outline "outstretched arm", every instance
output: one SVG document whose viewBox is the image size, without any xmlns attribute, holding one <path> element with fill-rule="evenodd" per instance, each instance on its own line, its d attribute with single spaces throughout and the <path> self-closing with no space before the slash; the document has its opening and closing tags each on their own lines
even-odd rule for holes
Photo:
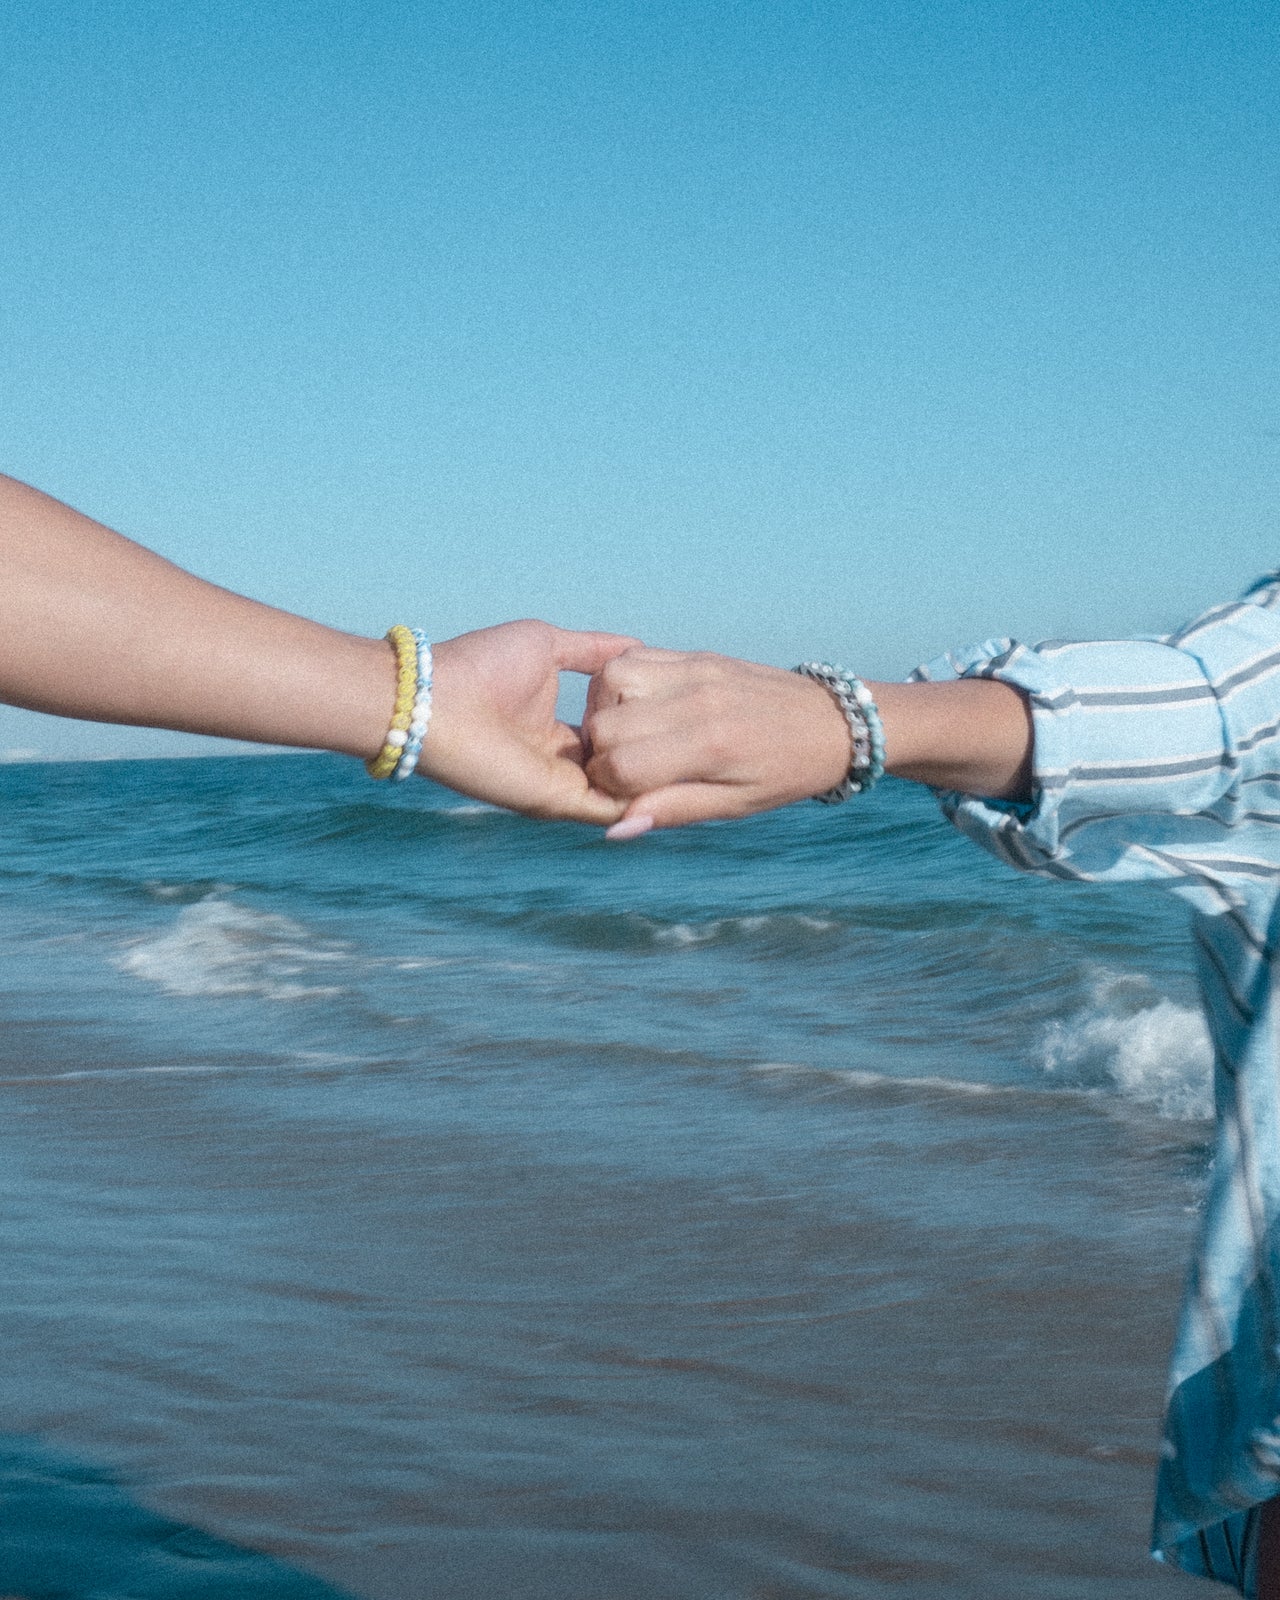
<svg viewBox="0 0 1280 1600">
<path fill-rule="evenodd" d="M 143 725 L 371 757 L 382 747 L 395 695 L 395 657 L 387 643 L 331 629 L 207 583 L 40 492 L 0 475 L 0 701 L 61 715 Z M 596 672 L 634 640 L 609 634 L 574 633 L 530 620 L 482 630 L 436 645 L 434 712 L 419 771 L 470 795 L 529 813 L 607 824 L 621 815 L 622 803 L 590 788 L 578 734 L 554 718 L 559 670 Z"/>
<path fill-rule="evenodd" d="M 717 656 L 636 648 L 610 661 L 593 683 L 586 728 L 593 754 L 587 770 L 594 784 L 632 798 L 616 837 L 712 818 L 739 817 L 815 795 L 841 781 L 850 765 L 849 727 L 830 692 L 813 680 L 773 667 Z M 948 683 L 869 683 L 884 725 L 887 771 L 933 786 L 1013 800 L 1029 797 L 1033 736 L 1027 701 L 1019 691 L 1001 682 L 974 679 Z"/>
<path fill-rule="evenodd" d="M 1004 638 L 967 646 L 916 670 L 913 683 L 868 685 L 881 706 L 889 771 L 939 790 L 944 811 L 966 834 L 1015 867 L 1059 877 L 1161 882 L 1192 895 L 1227 876 L 1271 882 L 1279 847 L 1270 798 L 1280 767 L 1280 572 L 1258 581 L 1241 600 L 1214 607 L 1165 637 L 1023 645 Z M 721 658 L 636 649 L 611 662 L 594 684 L 585 731 L 593 753 L 588 769 L 595 783 L 630 800 L 617 836 L 712 817 L 738 816 L 820 792 L 840 776 L 851 752 L 843 717 L 825 688 L 795 674 Z"/>
</svg>

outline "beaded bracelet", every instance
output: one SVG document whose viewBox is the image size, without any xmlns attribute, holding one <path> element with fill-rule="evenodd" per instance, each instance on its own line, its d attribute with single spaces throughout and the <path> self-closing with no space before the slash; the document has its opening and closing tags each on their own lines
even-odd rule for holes
<svg viewBox="0 0 1280 1600">
<path fill-rule="evenodd" d="M 432 705 L 432 652 L 423 630 L 415 628 L 411 630 L 416 647 L 417 665 L 414 703 L 408 731 L 409 736 L 395 770 L 389 775 L 392 782 L 404 781 L 416 771 L 430 720 Z"/>
<path fill-rule="evenodd" d="M 371 777 L 378 780 L 407 777 L 417 764 L 430 713 L 431 655 L 422 632 L 396 624 L 385 636 L 396 652 L 397 662 L 396 698 L 391 723 L 382 748 L 377 756 L 366 762 L 366 769 Z M 412 751 L 412 765 L 406 764 Z"/>
<path fill-rule="evenodd" d="M 823 804 L 839 804 L 853 795 L 867 792 L 884 774 L 884 739 L 882 723 L 874 700 L 863 682 L 842 668 L 828 663 L 807 662 L 796 666 L 793 670 L 822 684 L 833 695 L 846 719 L 852 744 L 852 761 L 846 776 L 838 785 L 813 797 Z"/>
</svg>

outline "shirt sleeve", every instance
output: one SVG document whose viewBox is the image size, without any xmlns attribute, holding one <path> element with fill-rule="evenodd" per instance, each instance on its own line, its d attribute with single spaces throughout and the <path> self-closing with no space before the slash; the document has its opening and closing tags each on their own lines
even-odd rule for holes
<svg viewBox="0 0 1280 1600">
<path fill-rule="evenodd" d="M 1241 601 L 1216 607 L 1166 637 L 1094 642 L 1049 641 L 1033 646 L 996 639 L 955 651 L 915 670 L 914 682 L 983 677 L 1006 682 L 1027 694 L 1034 724 L 1033 799 L 1025 807 L 950 791 L 938 794 L 945 814 L 967 835 L 1016 868 L 1057 877 L 1111 881 L 1146 879 L 1186 886 L 1207 872 L 1214 880 L 1280 871 L 1280 573 L 1257 583 Z"/>
<path fill-rule="evenodd" d="M 1272 574 L 1237 602 L 1213 608 L 1167 637 L 1084 643 L 1053 641 L 1030 647 L 1002 639 L 956 651 L 916 671 L 916 679 L 994 678 L 1026 693 L 1034 723 L 1033 799 L 1024 807 L 957 793 L 941 794 L 944 810 L 966 833 L 1015 867 L 1064 878 L 1161 881 L 1191 903 L 1199 973 L 1215 1058 L 1217 1129 L 1209 1187 L 1172 1359 L 1153 1537 L 1158 1555 L 1253 1593 L 1249 1550 L 1259 1506 L 1280 1489 L 1280 1071 L 1276 973 L 1280 903 L 1280 574 Z"/>
</svg>

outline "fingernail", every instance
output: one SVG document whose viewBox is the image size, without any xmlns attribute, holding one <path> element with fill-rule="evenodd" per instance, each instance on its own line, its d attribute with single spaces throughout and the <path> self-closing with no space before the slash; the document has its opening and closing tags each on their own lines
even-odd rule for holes
<svg viewBox="0 0 1280 1600">
<path fill-rule="evenodd" d="M 653 816 L 636 815 L 625 818 L 607 829 L 605 833 L 606 840 L 619 841 L 635 838 L 651 830 L 655 824 Z"/>
</svg>

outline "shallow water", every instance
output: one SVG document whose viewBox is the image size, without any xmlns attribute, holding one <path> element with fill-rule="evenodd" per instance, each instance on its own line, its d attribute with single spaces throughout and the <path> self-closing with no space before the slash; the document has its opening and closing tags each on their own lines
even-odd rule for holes
<svg viewBox="0 0 1280 1600">
<path fill-rule="evenodd" d="M 1207 1158 L 1209 1059 L 1179 910 L 1157 898 L 1019 879 L 949 831 L 923 793 L 895 783 L 838 812 L 817 807 L 610 848 L 594 832 L 528 823 L 419 784 L 391 793 L 329 757 L 281 757 L 0 769 L 2 1191 L 4 1196 L 8 1544 L 0 1532 L 0 1586 L 66 1596 L 321 1595 L 308 1573 L 350 1596 L 680 1600 L 1204 1594 L 1207 1586 L 1155 1568 L 1144 1554 L 1165 1359 Z M 13 1544 L 14 1484 L 59 1532 Z"/>
</svg>

